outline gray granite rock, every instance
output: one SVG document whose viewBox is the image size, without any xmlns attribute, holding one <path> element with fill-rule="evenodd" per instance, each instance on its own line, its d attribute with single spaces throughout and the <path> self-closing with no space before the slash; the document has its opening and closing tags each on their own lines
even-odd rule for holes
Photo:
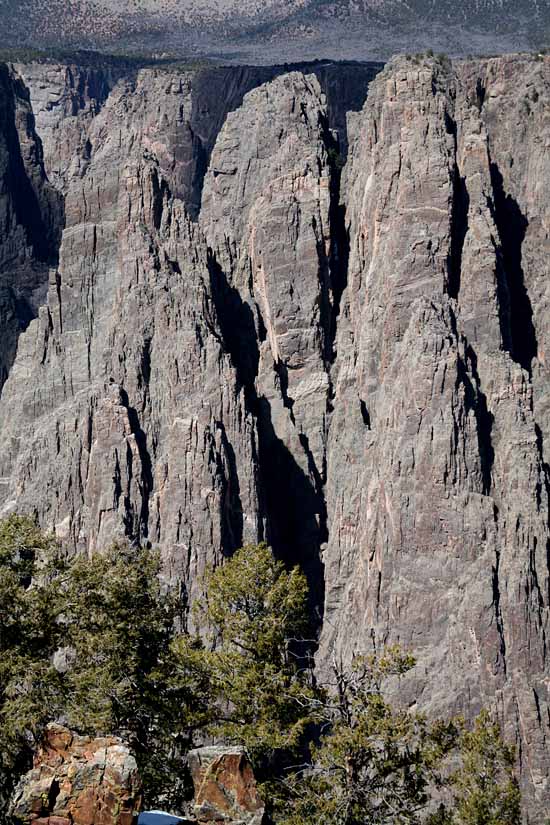
<svg viewBox="0 0 550 825">
<path fill-rule="evenodd" d="M 2 332 L 0 343 L 0 392 L 13 360 L 19 335 L 36 313 L 38 304 L 44 301 L 49 266 L 55 264 L 62 223 L 62 204 L 60 196 L 48 183 L 44 169 L 41 144 L 36 132 L 28 91 L 17 74 L 9 67 L 0 65 L 0 325 Z"/>
<path fill-rule="evenodd" d="M 0 399 L 0 512 L 33 511 L 72 548 L 92 555 L 119 536 L 160 546 L 167 576 L 199 596 L 201 575 L 244 542 L 267 538 L 280 558 L 303 565 L 312 587 L 312 605 L 320 634 L 318 668 L 394 641 L 412 649 L 420 662 L 398 694 L 434 715 L 459 711 L 472 717 L 483 704 L 495 708 L 517 750 L 529 821 L 538 822 L 550 803 L 547 629 L 549 612 L 549 378 L 547 373 L 550 96 L 550 60 L 512 56 L 480 61 L 396 59 L 373 81 L 363 110 L 349 116 L 350 153 L 341 178 L 340 147 L 332 132 L 335 111 L 315 76 L 293 71 L 260 86 L 222 72 L 213 88 L 227 88 L 227 105 L 209 103 L 207 75 L 147 70 L 118 82 L 91 115 L 83 105 L 77 143 L 63 117 L 54 128 L 41 108 L 49 169 L 57 162 L 67 217 L 57 265 L 50 271 L 47 300 L 22 337 Z M 63 146 L 89 146 L 88 156 L 65 157 Z M 6 184 L 0 196 L 6 214 L 14 194 Z"/>
<path fill-rule="evenodd" d="M 350 249 L 348 280 L 338 327 L 334 409 L 329 431 L 327 488 L 329 544 L 324 554 L 327 593 L 319 662 L 322 667 L 334 651 L 348 659 L 354 652 L 396 641 L 414 650 L 420 662 L 399 695 L 413 697 L 434 713 L 460 711 L 471 717 L 483 704 L 497 707 L 509 737 L 518 741 L 522 775 L 534 823 L 548 804 L 548 696 L 546 638 L 549 613 L 548 524 L 548 469 L 543 436 L 547 428 L 544 340 L 547 305 L 543 285 L 548 279 L 548 128 L 550 62 L 513 57 L 478 63 L 394 61 L 374 83 L 362 115 L 353 119 L 355 139 L 341 197 L 348 206 Z"/>
</svg>

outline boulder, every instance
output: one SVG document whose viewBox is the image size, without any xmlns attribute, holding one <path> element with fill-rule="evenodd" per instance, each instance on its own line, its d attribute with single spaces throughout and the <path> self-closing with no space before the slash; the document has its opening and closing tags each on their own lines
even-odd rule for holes
<svg viewBox="0 0 550 825">
<path fill-rule="evenodd" d="M 79 736 L 59 725 L 50 725 L 46 731 L 43 742 L 35 757 L 33 769 L 22 778 L 14 793 L 9 813 L 14 822 L 36 825 L 132 825 L 141 807 L 142 795 L 141 783 L 135 759 L 122 741 L 114 737 L 94 738 Z"/>
<path fill-rule="evenodd" d="M 199 822 L 208 823 L 233 823 L 233 825 L 261 825 L 264 820 L 265 805 L 259 794 L 252 766 L 242 748 L 213 746 L 202 748 L 189 752 L 189 766 L 195 790 L 195 803 L 194 814 Z"/>
</svg>

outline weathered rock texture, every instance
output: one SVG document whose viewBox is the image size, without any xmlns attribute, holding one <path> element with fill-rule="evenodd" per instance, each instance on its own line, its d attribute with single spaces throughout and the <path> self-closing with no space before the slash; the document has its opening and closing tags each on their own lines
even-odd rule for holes
<svg viewBox="0 0 550 825">
<path fill-rule="evenodd" d="M 337 336 L 332 419 L 329 426 L 327 499 L 330 542 L 324 555 L 327 592 L 320 661 L 326 661 L 333 648 L 347 659 L 364 645 L 398 641 L 414 650 L 420 661 L 411 680 L 422 704 L 439 713 L 450 708 L 471 714 L 483 704 L 497 704 L 510 736 L 517 736 L 522 775 L 530 790 L 532 810 L 548 807 L 548 664 L 546 638 L 549 614 L 548 456 L 545 447 L 548 382 L 546 364 L 549 196 L 549 63 L 510 58 L 455 66 L 397 62 L 376 80 L 362 115 L 354 119 L 355 137 L 343 193 L 348 210 L 351 253 Z"/>
<path fill-rule="evenodd" d="M 258 791 L 252 767 L 244 752 L 239 749 L 213 746 L 191 751 L 189 755 L 189 766 L 194 786 L 194 813 L 198 822 L 210 823 L 235 821 L 243 825 L 262 825 L 265 807 Z"/>
<path fill-rule="evenodd" d="M 44 166 L 51 184 L 60 192 L 66 193 L 69 180 L 84 173 L 92 147 L 88 144 L 87 133 L 91 121 L 101 109 L 117 80 L 119 74 L 116 70 L 81 68 L 75 65 L 60 65 L 53 63 L 15 64 L 15 68 L 29 91 L 37 132 L 42 143 Z"/>
<path fill-rule="evenodd" d="M 48 183 L 44 169 L 41 144 L 36 132 L 28 91 L 18 76 L 6 66 L 0 65 L 0 326 L 2 333 L 0 344 L 0 392 L 15 354 L 18 336 L 36 313 L 37 306 L 44 301 L 49 266 L 55 264 L 62 225 L 62 205 L 60 196 Z"/>
<path fill-rule="evenodd" d="M 427 711 L 476 713 L 482 704 L 496 707 L 508 735 L 517 740 L 527 817 L 535 824 L 550 807 L 548 659 L 550 385 L 547 365 L 550 204 L 550 61 L 513 56 L 483 61 L 395 60 L 374 80 L 363 110 L 349 117 L 350 156 L 342 175 L 340 145 L 331 130 L 342 111 L 313 75 L 293 71 L 259 86 L 245 73 L 231 93 L 227 73 L 217 78 L 230 104 L 211 103 L 205 78 L 189 72 L 144 71 L 118 82 L 91 115 L 83 105 L 77 142 L 62 117 L 54 130 L 43 111 L 47 165 L 65 195 L 66 225 L 44 305 L 23 335 L 0 400 L 0 511 L 32 511 L 74 549 L 93 554 L 117 537 L 160 545 L 167 575 L 197 594 L 200 571 L 219 563 L 243 542 L 267 538 L 280 557 L 305 567 L 320 634 L 318 665 L 396 640 L 415 651 L 420 663 L 399 692 L 405 702 L 415 693 Z M 63 146 L 87 147 L 86 152 L 65 158 Z M 15 197 L 6 185 L 3 204 Z"/>
<path fill-rule="evenodd" d="M 74 735 L 65 728 L 52 725 L 47 729 L 44 742 L 36 755 L 33 769 L 23 777 L 15 793 L 10 812 L 11 821 L 36 825 L 132 825 L 141 807 L 141 785 L 135 760 L 126 747 L 116 738 L 91 739 Z"/>
</svg>

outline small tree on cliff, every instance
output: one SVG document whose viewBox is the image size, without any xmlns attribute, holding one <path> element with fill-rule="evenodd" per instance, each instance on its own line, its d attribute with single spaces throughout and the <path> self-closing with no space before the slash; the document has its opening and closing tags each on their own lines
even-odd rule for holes
<svg viewBox="0 0 550 825">
<path fill-rule="evenodd" d="M 296 568 L 288 572 L 282 563 L 275 560 L 267 545 L 248 545 L 238 551 L 228 562 L 205 578 L 205 601 L 196 608 L 199 624 L 207 629 L 207 648 L 196 645 L 190 650 L 190 640 L 184 636 L 175 641 L 173 651 L 185 675 L 192 666 L 201 666 L 208 673 L 212 696 L 210 731 L 226 741 L 244 745 L 257 763 L 279 751 L 292 750 L 299 745 L 309 722 L 310 700 L 313 695 L 310 671 L 296 650 L 307 633 L 308 625 L 307 599 L 308 591 L 305 576 Z"/>
<path fill-rule="evenodd" d="M 159 578 L 160 564 L 158 556 L 148 551 L 117 545 L 91 559 L 83 557 L 63 560 L 55 539 L 42 533 L 31 519 L 14 516 L 0 524 L 0 767 L 15 774 L 27 767 L 30 754 L 48 721 L 61 720 L 81 733 L 123 735 L 135 751 L 150 799 L 169 791 L 177 797 L 182 751 L 189 746 L 193 724 L 202 721 L 210 694 L 205 670 L 190 669 L 176 679 L 170 649 L 181 604 L 175 593 L 163 592 Z"/>
<path fill-rule="evenodd" d="M 52 663 L 53 656 L 60 643 L 61 635 L 57 619 L 59 610 L 58 590 L 55 584 L 35 585 L 33 579 L 39 566 L 43 579 L 48 577 L 47 559 L 55 562 L 57 545 L 54 539 L 39 530 L 32 519 L 14 515 L 0 523 L 0 759 L 5 769 L 24 764 L 30 753 L 29 748 L 40 736 L 43 726 L 62 705 L 63 688 L 61 678 Z"/>
<path fill-rule="evenodd" d="M 454 746 L 457 731 L 454 724 L 429 724 L 422 715 L 393 707 L 383 697 L 383 684 L 388 677 L 400 677 L 414 665 L 414 659 L 393 647 L 380 656 L 357 657 L 350 669 L 334 664 L 334 681 L 327 686 L 326 698 L 317 700 L 316 714 L 321 728 L 320 742 L 312 748 L 311 759 L 274 786 L 276 820 L 279 825 L 382 825 L 416 823 L 429 804 L 431 788 L 439 782 L 438 765 Z"/>
<path fill-rule="evenodd" d="M 148 550 L 116 545 L 91 560 L 82 557 L 72 560 L 61 583 L 63 639 L 70 656 L 64 679 L 66 687 L 65 716 L 70 726 L 85 733 L 113 733 L 123 736 L 135 753 L 143 780 L 148 804 L 154 803 L 160 798 L 177 807 L 187 791 L 181 768 L 182 754 L 191 746 L 193 729 L 202 726 L 209 711 L 211 693 L 207 671 L 189 661 L 185 671 L 176 672 L 171 649 L 183 607 L 179 592 L 162 587 L 160 575 L 161 568 L 159 555 Z"/>
<path fill-rule="evenodd" d="M 502 740 L 499 728 L 485 709 L 475 721 L 472 731 L 462 726 L 459 744 L 460 767 L 452 773 L 448 782 L 453 800 L 447 807 L 442 805 L 438 813 L 431 817 L 428 825 L 521 825 L 521 795 L 514 773 L 515 749 Z"/>
</svg>

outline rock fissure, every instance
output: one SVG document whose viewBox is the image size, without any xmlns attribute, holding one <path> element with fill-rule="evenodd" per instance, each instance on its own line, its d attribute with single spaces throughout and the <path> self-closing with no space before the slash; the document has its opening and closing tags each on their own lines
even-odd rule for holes
<svg viewBox="0 0 550 825">
<path fill-rule="evenodd" d="M 533 322 L 533 310 L 525 282 L 525 276 L 522 264 L 522 248 L 529 222 L 514 198 L 504 190 L 503 178 L 497 163 L 492 162 L 490 166 L 493 191 L 494 218 L 499 234 L 504 274 L 509 305 L 509 343 L 511 355 L 526 371 L 531 372 L 533 359 L 537 358 L 538 350 L 537 338 Z"/>
<path fill-rule="evenodd" d="M 314 72 L 246 69 L 146 70 L 112 84 L 100 106 L 73 69 L 76 109 L 64 68 L 23 67 L 44 149 L 44 167 L 65 198 L 65 225 L 54 277 L 34 255 L 15 211 L 11 184 L 0 189 L 0 309 L 11 344 L 0 347 L 5 383 L 0 401 L 0 512 L 32 512 L 75 550 L 93 555 L 112 540 L 146 541 L 160 548 L 166 579 L 184 589 L 190 602 L 201 597 L 201 576 L 242 544 L 267 539 L 284 562 L 303 566 L 311 588 L 311 609 L 319 635 L 316 667 L 327 670 L 334 655 L 344 661 L 397 640 L 414 651 L 420 664 L 399 687 L 403 702 L 421 695 L 428 714 L 473 716 L 483 704 L 494 708 L 521 748 L 521 780 L 533 822 L 549 808 L 547 629 L 550 606 L 550 483 L 545 451 L 550 436 L 547 237 L 550 169 L 546 148 L 550 61 L 514 56 L 475 61 L 397 58 L 373 79 L 365 68 L 316 66 Z M 10 98 L 26 123 L 29 102 L 8 82 L 0 87 L 0 109 Z M 0 180 L 9 161 L 3 119 L 0 123 Z M 43 174 L 28 174 L 42 204 Z M 38 150 L 20 140 L 18 151 L 34 159 Z M 33 300 L 32 314 L 14 300 Z M 47 110 L 46 97 L 66 101 Z"/>
</svg>

